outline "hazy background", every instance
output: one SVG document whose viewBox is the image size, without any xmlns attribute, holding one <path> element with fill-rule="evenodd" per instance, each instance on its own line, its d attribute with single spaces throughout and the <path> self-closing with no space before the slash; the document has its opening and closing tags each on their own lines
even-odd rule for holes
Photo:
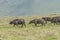
<svg viewBox="0 0 60 40">
<path fill-rule="evenodd" d="M 0 0 L 0 16 L 19 16 L 30 15 L 34 15 L 38 14 L 36 15 L 41 14 L 41 15 L 44 14 L 42 15 L 53 13 L 60 13 L 60 0 Z"/>
</svg>

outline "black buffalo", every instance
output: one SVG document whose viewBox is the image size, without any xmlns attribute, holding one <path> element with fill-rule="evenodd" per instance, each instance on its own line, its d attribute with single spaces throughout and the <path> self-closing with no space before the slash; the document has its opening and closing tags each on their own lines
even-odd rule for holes
<svg viewBox="0 0 60 40">
<path fill-rule="evenodd" d="M 60 23 L 60 16 L 56 16 L 58 17 L 53 17 L 51 21 L 51 23 L 55 23 L 56 24 Z"/>
<path fill-rule="evenodd" d="M 41 19 L 34 19 L 30 21 L 29 24 L 33 23 L 33 25 L 34 23 L 36 27 L 38 23 L 39 24 L 45 25 L 45 20 Z"/>
<path fill-rule="evenodd" d="M 12 20 L 9 24 L 13 24 L 15 27 L 15 25 L 19 26 L 17 25 L 23 25 L 21 26 L 22 28 L 24 24 L 25 27 L 26 25 L 25 24 L 25 20 L 23 19 L 16 19 Z"/>
<path fill-rule="evenodd" d="M 52 17 L 42 17 L 42 19 L 44 19 L 47 24 L 47 21 L 51 21 L 52 19 Z"/>
</svg>

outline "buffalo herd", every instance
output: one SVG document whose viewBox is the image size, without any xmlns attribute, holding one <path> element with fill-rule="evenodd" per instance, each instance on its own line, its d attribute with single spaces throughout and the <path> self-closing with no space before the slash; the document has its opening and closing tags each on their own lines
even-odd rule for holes
<svg viewBox="0 0 60 40">
<path fill-rule="evenodd" d="M 37 25 L 38 24 L 44 25 L 47 24 L 49 22 L 56 24 L 59 24 L 60 22 L 60 16 L 55 16 L 57 17 L 43 17 L 38 19 L 34 19 L 29 21 L 29 24 L 35 24 L 36 27 Z M 21 27 L 25 26 L 26 28 L 26 23 L 24 19 L 15 19 L 9 22 L 11 23 L 8 24 L 12 24 L 15 25 L 13 26 L 18 25 L 16 26 L 21 25 Z"/>
</svg>

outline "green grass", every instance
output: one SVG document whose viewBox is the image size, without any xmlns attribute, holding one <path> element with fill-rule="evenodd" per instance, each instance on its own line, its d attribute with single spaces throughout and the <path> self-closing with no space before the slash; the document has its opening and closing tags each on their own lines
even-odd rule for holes
<svg viewBox="0 0 60 40">
<path fill-rule="evenodd" d="M 60 25 L 54 25 L 49 23 L 44 26 L 39 25 L 36 27 L 32 24 L 33 25 L 27 23 L 32 19 L 37 18 L 42 18 L 40 16 L 36 16 L 26 17 L 21 17 L 17 16 L 19 17 L 4 17 L 0 18 L 0 40 L 60 40 Z M 26 20 L 26 24 L 27 26 L 22 28 L 20 27 L 16 27 L 18 26 L 14 27 L 13 26 L 8 24 L 11 20 L 15 19 L 16 18 L 24 18 Z"/>
</svg>

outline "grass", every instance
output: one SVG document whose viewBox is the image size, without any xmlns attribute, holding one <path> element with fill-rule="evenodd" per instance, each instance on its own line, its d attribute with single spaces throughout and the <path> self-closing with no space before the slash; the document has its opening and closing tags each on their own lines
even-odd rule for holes
<svg viewBox="0 0 60 40">
<path fill-rule="evenodd" d="M 28 16 L 23 17 L 17 16 L 19 17 L 4 17 L 0 18 L 0 40 L 60 40 L 60 25 L 54 25 L 49 23 L 44 26 L 39 25 L 36 27 L 32 24 L 33 25 L 27 23 L 32 19 L 37 18 L 42 18 L 40 16 L 36 16 L 26 17 Z M 28 26 L 21 28 L 20 26 L 20 28 L 16 26 L 17 27 L 12 27 L 14 26 L 7 24 L 12 20 L 16 18 L 24 18 L 26 21 L 26 25 Z"/>
</svg>

